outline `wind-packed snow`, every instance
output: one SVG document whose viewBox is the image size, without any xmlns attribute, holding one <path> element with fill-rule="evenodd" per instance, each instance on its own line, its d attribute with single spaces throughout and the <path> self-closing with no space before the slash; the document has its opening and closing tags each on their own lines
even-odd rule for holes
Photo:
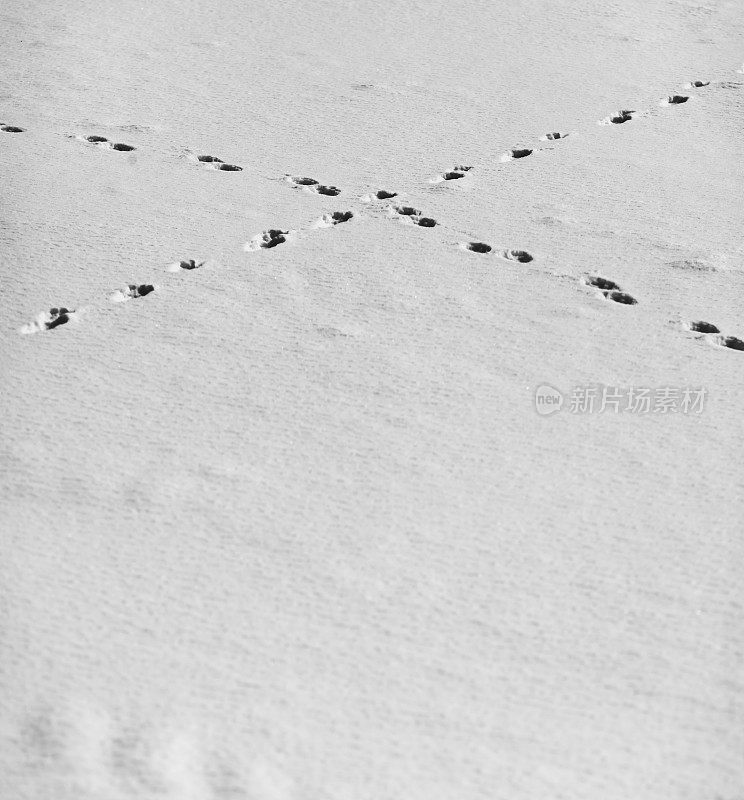
<svg viewBox="0 0 744 800">
<path fill-rule="evenodd" d="M 741 800 L 744 789 L 743 547 L 744 245 L 740 200 L 744 191 L 744 10 L 728 0 L 486 0 L 175 2 L 7 0 L 0 14 L 0 212 L 2 416 L 0 574 L 0 800 Z"/>
</svg>

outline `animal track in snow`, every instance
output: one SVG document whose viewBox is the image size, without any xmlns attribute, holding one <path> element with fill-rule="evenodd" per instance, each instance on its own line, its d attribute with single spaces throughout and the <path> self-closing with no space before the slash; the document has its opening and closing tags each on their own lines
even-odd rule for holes
<svg viewBox="0 0 744 800">
<path fill-rule="evenodd" d="M 69 310 L 65 307 L 53 307 L 47 312 L 42 312 L 29 324 L 23 326 L 19 331 L 24 334 L 29 334 L 52 329 L 65 324 L 69 322 L 74 312 Z"/>
<path fill-rule="evenodd" d="M 103 149 L 108 149 L 123 152 L 128 152 L 136 150 L 134 146 L 123 143 L 118 143 L 112 142 L 105 137 L 98 135 L 90 135 L 84 136 L 72 137 L 95 145 Z"/>
<path fill-rule="evenodd" d="M 501 161 L 505 163 L 512 160 L 525 158 L 533 153 L 533 149 L 523 148 L 516 148 L 508 151 L 501 157 Z"/>
<path fill-rule="evenodd" d="M 716 344 L 724 347 L 741 351 L 744 351 L 744 340 L 738 338 L 733 336 L 718 336 L 715 340 Z"/>
<path fill-rule="evenodd" d="M 278 229 L 270 229 L 253 237 L 250 241 L 245 244 L 244 249 L 247 253 L 263 249 L 270 249 L 286 242 L 291 233 L 290 231 Z"/>
<path fill-rule="evenodd" d="M 341 190 L 334 186 L 318 185 L 311 188 L 315 193 L 327 196 L 338 196 Z"/>
<path fill-rule="evenodd" d="M 221 158 L 207 154 L 195 155 L 189 151 L 187 152 L 189 159 L 205 165 L 205 168 L 213 170 L 230 171 L 241 171 L 244 169 L 237 165 L 225 163 Z"/>
<path fill-rule="evenodd" d="M 703 321 L 694 321 L 688 324 L 691 331 L 706 334 L 716 334 L 720 333 L 720 329 L 714 324 Z"/>
<path fill-rule="evenodd" d="M 693 80 L 686 84 L 685 84 L 684 88 L 701 88 L 709 85 L 711 81 Z"/>
<path fill-rule="evenodd" d="M 633 110 L 623 109 L 612 114 L 599 121 L 599 125 L 618 124 L 623 124 L 631 120 L 633 114 L 638 113 Z"/>
<path fill-rule="evenodd" d="M 637 304 L 637 300 L 627 293 L 623 291 L 617 283 L 611 280 L 597 276 L 589 276 L 584 279 L 584 283 L 589 286 L 599 289 L 602 294 L 605 298 L 621 304 L 632 305 Z"/>
<path fill-rule="evenodd" d="M 302 186 L 307 187 L 316 186 L 320 182 L 313 178 L 287 175 L 283 179 L 295 188 Z"/>
<path fill-rule="evenodd" d="M 308 191 L 327 196 L 338 196 L 341 190 L 334 186 L 320 184 L 318 180 L 308 177 L 285 175 L 284 180 L 288 182 L 293 188 L 303 188 Z"/>
<path fill-rule="evenodd" d="M 483 254 L 490 253 L 493 248 L 489 245 L 485 243 L 481 242 L 469 242 L 462 245 L 463 249 L 473 252 Z"/>
<path fill-rule="evenodd" d="M 550 132 L 541 137 L 540 136 L 541 140 L 546 141 L 550 141 L 562 139 L 566 138 L 570 135 L 568 133 L 554 132 Z"/>
<path fill-rule="evenodd" d="M 0 124 L 0 128 L 3 132 L 14 133 L 18 133 L 23 132 L 26 130 L 17 126 L 3 124 Z"/>
<path fill-rule="evenodd" d="M 593 286 L 604 292 L 616 290 L 619 291 L 621 287 L 616 283 L 608 279 L 597 276 L 592 276 L 585 278 L 587 285 Z"/>
<path fill-rule="evenodd" d="M 432 218 L 423 216 L 421 211 L 411 206 L 398 205 L 389 207 L 390 213 L 401 218 L 408 218 L 410 222 L 418 226 L 431 228 L 436 226 L 437 222 Z"/>
<path fill-rule="evenodd" d="M 660 106 L 674 105 L 686 103 L 689 99 L 689 96 L 680 95 L 671 95 L 664 99 L 660 101 Z"/>
<path fill-rule="evenodd" d="M 318 220 L 313 226 L 317 228 L 323 228 L 332 227 L 341 223 L 346 222 L 353 218 L 353 212 L 349 211 L 337 211 L 325 215 Z"/>
<path fill-rule="evenodd" d="M 183 260 L 171 263 L 165 268 L 170 272 L 178 272 L 182 270 L 186 270 L 188 271 L 200 268 L 206 265 L 206 261 L 197 261 L 193 259 L 186 260 Z"/>
<path fill-rule="evenodd" d="M 421 211 L 410 206 L 392 206 L 391 208 L 393 212 L 401 216 L 407 216 L 412 217 L 421 215 Z"/>
<path fill-rule="evenodd" d="M 381 200 L 390 199 L 396 197 L 398 193 L 396 192 L 392 192 L 385 190 L 380 190 L 376 192 L 375 197 Z"/>
<path fill-rule="evenodd" d="M 432 183 L 437 183 L 456 180 L 464 178 L 466 173 L 472 169 L 472 166 L 456 165 L 451 170 L 441 173 L 429 181 Z"/>
<path fill-rule="evenodd" d="M 128 284 L 127 286 L 112 293 L 109 299 L 113 302 L 126 302 L 132 299 L 143 297 L 155 291 L 155 286 L 148 284 L 142 284 L 138 285 L 132 284 Z"/>
<path fill-rule="evenodd" d="M 514 260 L 523 263 L 528 263 L 534 260 L 533 256 L 526 251 L 520 250 L 509 249 L 503 251 L 500 253 L 501 257 L 511 260 Z"/>
<path fill-rule="evenodd" d="M 621 291 L 612 291 L 608 293 L 605 293 L 605 297 L 617 303 L 631 305 L 637 304 L 637 300 L 629 294 Z"/>
</svg>

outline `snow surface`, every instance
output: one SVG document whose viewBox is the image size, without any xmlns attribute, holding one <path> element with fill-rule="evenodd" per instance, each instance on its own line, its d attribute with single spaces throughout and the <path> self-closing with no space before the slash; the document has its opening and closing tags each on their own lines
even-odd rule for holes
<svg viewBox="0 0 744 800">
<path fill-rule="evenodd" d="M 1 800 L 554 800 L 740 800 L 744 795 L 742 352 L 720 344 L 743 338 L 744 9 L 738 0 L 556 0 L 176 2 L 6 0 L 0 15 L 2 218 L 2 481 L 0 791 Z M 543 383 L 568 394 L 574 386 L 703 387 L 708 393 L 703 413 L 536 414 L 533 396 Z M 614 282 L 638 303 L 615 302 L 585 280 L 597 275 Z M 720 334 L 691 330 L 702 319 Z"/>
</svg>

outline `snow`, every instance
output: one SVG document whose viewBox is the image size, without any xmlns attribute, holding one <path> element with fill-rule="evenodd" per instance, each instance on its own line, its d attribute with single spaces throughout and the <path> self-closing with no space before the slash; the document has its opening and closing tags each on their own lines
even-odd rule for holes
<svg viewBox="0 0 744 800">
<path fill-rule="evenodd" d="M 744 145 L 741 139 L 743 14 L 728 2 L 493 1 L 208 3 L 10 0 L 3 8 L 0 121 L 3 405 L 0 708 L 0 800 L 382 800 L 555 800 L 738 800 L 744 784 L 742 706 L 742 354 L 730 342 L 742 339 Z M 703 411 L 571 413 L 573 388 L 603 389 L 705 390 Z M 537 414 L 534 394 L 563 396 L 559 412 Z M 48 325 L 64 307 L 72 324 Z M 626 123 L 596 124 L 631 109 Z"/>
</svg>

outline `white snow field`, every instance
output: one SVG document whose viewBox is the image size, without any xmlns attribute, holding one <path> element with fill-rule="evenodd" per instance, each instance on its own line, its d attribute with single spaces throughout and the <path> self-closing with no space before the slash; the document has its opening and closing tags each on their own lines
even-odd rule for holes
<svg viewBox="0 0 744 800">
<path fill-rule="evenodd" d="M 2 415 L 0 574 L 0 800 L 742 800 L 744 796 L 743 454 L 744 142 L 744 7 L 739 0 L 387 0 L 186 0 L 6 0 L 0 11 L 0 214 Z"/>
</svg>

